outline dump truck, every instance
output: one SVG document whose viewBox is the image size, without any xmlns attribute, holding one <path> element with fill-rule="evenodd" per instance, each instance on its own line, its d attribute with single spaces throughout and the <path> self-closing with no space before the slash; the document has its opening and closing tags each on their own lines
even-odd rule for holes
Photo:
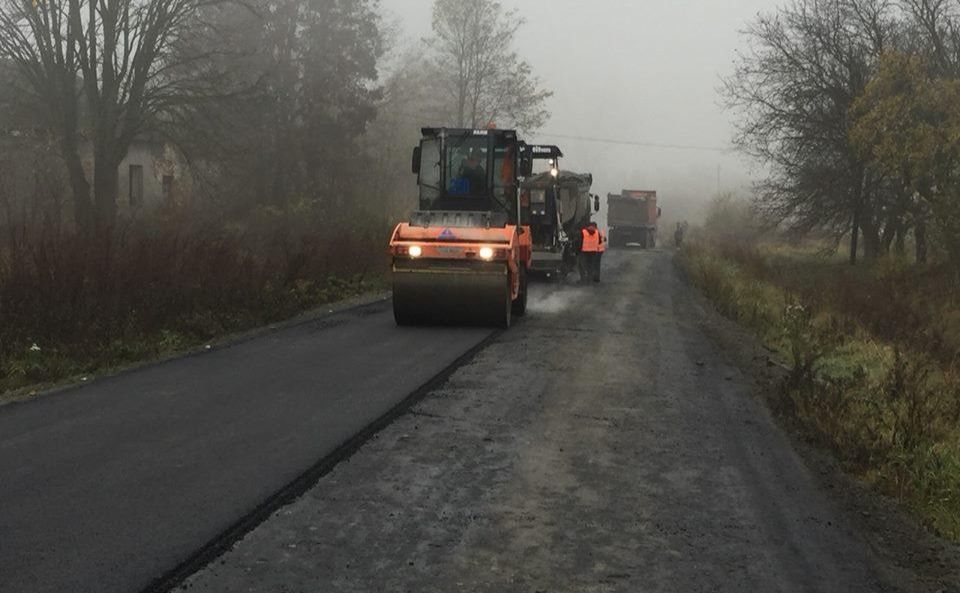
<svg viewBox="0 0 960 593">
<path fill-rule="evenodd" d="M 412 171 L 417 175 L 420 207 L 394 229 L 391 240 L 394 317 L 398 325 L 430 324 L 484 325 L 509 327 L 514 316 L 525 315 L 527 298 L 527 278 L 532 256 L 532 244 L 529 226 L 529 203 L 521 201 L 520 178 L 531 175 L 533 159 L 547 157 L 548 148 L 526 145 L 513 130 L 483 129 L 422 128 L 422 140 L 413 152 Z"/>
<path fill-rule="evenodd" d="M 592 174 L 584 174 L 553 168 L 525 181 L 522 186 L 523 197 L 530 202 L 530 223 L 533 253 L 531 271 L 556 280 L 562 280 L 576 267 L 577 255 L 573 244 L 581 229 L 589 223 L 593 212 L 599 210 L 599 198 L 594 198 L 590 192 L 593 181 Z"/>
<path fill-rule="evenodd" d="M 609 244 L 613 247 L 622 247 L 630 243 L 638 244 L 644 248 L 652 248 L 656 246 L 658 221 L 661 213 L 657 200 L 657 192 L 648 190 L 624 190 L 619 194 L 608 194 L 608 206 L 607 219 Z"/>
</svg>

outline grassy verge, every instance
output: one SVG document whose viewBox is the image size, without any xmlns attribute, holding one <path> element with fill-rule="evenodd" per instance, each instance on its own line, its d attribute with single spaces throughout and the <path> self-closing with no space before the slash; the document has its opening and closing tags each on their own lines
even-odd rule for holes
<svg viewBox="0 0 960 593">
<path fill-rule="evenodd" d="M 149 226 L 130 227 L 109 236 L 92 239 L 65 234 L 13 232 L 0 248 L 0 394 L 27 395 L 41 388 L 188 351 L 217 338 L 283 320 L 318 306 L 386 288 L 385 232 L 381 230 L 295 228 L 286 223 L 239 227 L 171 221 Z"/>
<path fill-rule="evenodd" d="M 834 259 L 794 248 L 699 244 L 683 248 L 682 261 L 694 281 L 723 314 L 754 330 L 789 365 L 790 371 L 781 388 L 779 412 L 797 421 L 811 439 L 835 452 L 849 470 L 882 491 L 899 499 L 937 533 L 960 542 L 960 368 L 957 363 L 959 337 L 950 315 L 957 310 L 949 274 L 928 270 L 917 272 L 890 262 L 853 269 Z"/>
</svg>

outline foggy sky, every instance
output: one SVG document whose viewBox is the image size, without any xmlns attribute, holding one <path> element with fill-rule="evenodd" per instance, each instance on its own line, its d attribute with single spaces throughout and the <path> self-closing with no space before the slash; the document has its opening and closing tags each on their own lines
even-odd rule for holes
<svg viewBox="0 0 960 593">
<path fill-rule="evenodd" d="M 744 44 L 739 32 L 757 13 L 777 6 L 769 0 L 543 0 L 501 0 L 505 7 L 518 9 L 528 22 L 519 33 L 517 49 L 554 95 L 547 106 L 553 115 L 540 134 L 527 141 L 559 144 L 565 152 L 564 168 L 595 174 L 594 192 L 604 194 L 626 188 L 659 190 L 665 214 L 695 216 L 690 202 L 704 202 L 717 191 L 718 166 L 721 190 L 749 190 L 749 163 L 735 153 L 624 146 L 557 138 L 553 134 L 675 145 L 729 147 L 732 132 L 731 115 L 722 109 L 716 90 L 720 76 L 730 74 L 736 50 Z M 397 19 L 408 42 L 413 43 L 430 33 L 431 0 L 380 0 L 388 19 Z"/>
</svg>

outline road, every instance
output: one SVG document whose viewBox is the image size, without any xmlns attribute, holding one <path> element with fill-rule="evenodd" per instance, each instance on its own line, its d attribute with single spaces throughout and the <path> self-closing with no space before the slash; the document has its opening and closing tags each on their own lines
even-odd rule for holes
<svg viewBox="0 0 960 593">
<path fill-rule="evenodd" d="M 0 592 L 136 592 L 172 569 L 456 360 L 446 381 L 418 391 L 422 397 L 287 506 L 264 519 L 223 555 L 184 582 L 182 591 L 329 592 L 393 591 L 586 592 L 812 592 L 957 591 L 952 580 L 918 580 L 877 552 L 877 538 L 863 531 L 858 512 L 842 506 L 817 466 L 813 472 L 755 395 L 753 379 L 704 320 L 715 317 L 678 273 L 668 251 L 609 252 L 602 286 L 538 285 L 531 290 L 530 316 L 506 333 L 453 329 L 397 329 L 384 302 L 268 334 L 226 348 L 132 372 L 71 391 L 0 408 Z M 901 540 L 886 537 L 898 556 L 906 554 Z"/>
<path fill-rule="evenodd" d="M 489 329 L 398 329 L 394 325 L 388 303 L 379 303 L 272 333 L 225 348 L 109 378 L 77 389 L 0 407 L 0 590 L 4 593 L 129 593 L 139 591 L 191 556 L 196 551 L 489 336 Z"/>
<path fill-rule="evenodd" d="M 530 317 L 499 338 L 303 496 L 254 529 L 227 554 L 187 580 L 181 592 L 452 592 L 812 592 L 957 591 L 957 583 L 941 578 L 925 581 L 877 556 L 875 541 L 859 527 L 859 512 L 842 509 L 818 468 L 812 472 L 753 392 L 753 383 L 701 323 L 710 314 L 675 270 L 668 252 L 609 252 L 601 287 L 540 287 L 531 294 Z M 910 552 L 893 539 L 888 544 L 903 558 Z"/>
</svg>

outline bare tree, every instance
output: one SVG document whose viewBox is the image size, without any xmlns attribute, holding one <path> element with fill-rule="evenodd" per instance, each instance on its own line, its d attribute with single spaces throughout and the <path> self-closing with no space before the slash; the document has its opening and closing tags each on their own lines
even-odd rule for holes
<svg viewBox="0 0 960 593">
<path fill-rule="evenodd" d="M 960 9 L 955 0 L 900 0 L 903 6 L 910 17 L 913 46 L 906 49 L 926 56 L 936 72 L 941 75 L 960 75 Z"/>
<path fill-rule="evenodd" d="M 199 9 L 211 0 L 0 0 L 0 57 L 12 61 L 28 83 L 50 128 L 57 133 L 70 181 L 77 225 L 82 228 L 110 227 L 116 218 L 118 167 L 137 135 L 177 121 L 177 111 L 188 107 L 191 97 L 210 83 L 210 74 L 182 66 L 201 57 L 184 55 L 176 49 L 198 22 Z M 93 152 L 93 178 L 89 180 L 82 161 L 83 145 L 88 140 Z"/>
<path fill-rule="evenodd" d="M 796 0 L 773 14 L 761 15 L 746 31 L 751 48 L 739 56 L 735 73 L 725 80 L 723 88 L 730 107 L 740 114 L 737 145 L 769 167 L 770 175 L 760 187 L 761 203 L 772 213 L 801 233 L 815 228 L 833 230 L 838 237 L 850 231 L 852 261 L 856 260 L 859 232 L 863 230 L 868 257 L 878 252 L 886 205 L 883 180 L 872 175 L 862 154 L 855 149 L 848 138 L 850 108 L 869 82 L 876 60 L 897 37 L 893 4 L 886 0 Z"/>
<path fill-rule="evenodd" d="M 544 103 L 553 94 L 541 88 L 528 63 L 521 59 L 512 48 L 516 34 L 525 21 L 514 11 L 505 11 L 499 2 L 492 0 L 436 0 L 433 9 L 433 36 L 427 43 L 433 51 L 434 76 L 447 99 L 453 122 L 460 127 L 479 127 L 499 120 L 524 130 L 536 129 L 544 124 L 549 116 Z"/>
</svg>

